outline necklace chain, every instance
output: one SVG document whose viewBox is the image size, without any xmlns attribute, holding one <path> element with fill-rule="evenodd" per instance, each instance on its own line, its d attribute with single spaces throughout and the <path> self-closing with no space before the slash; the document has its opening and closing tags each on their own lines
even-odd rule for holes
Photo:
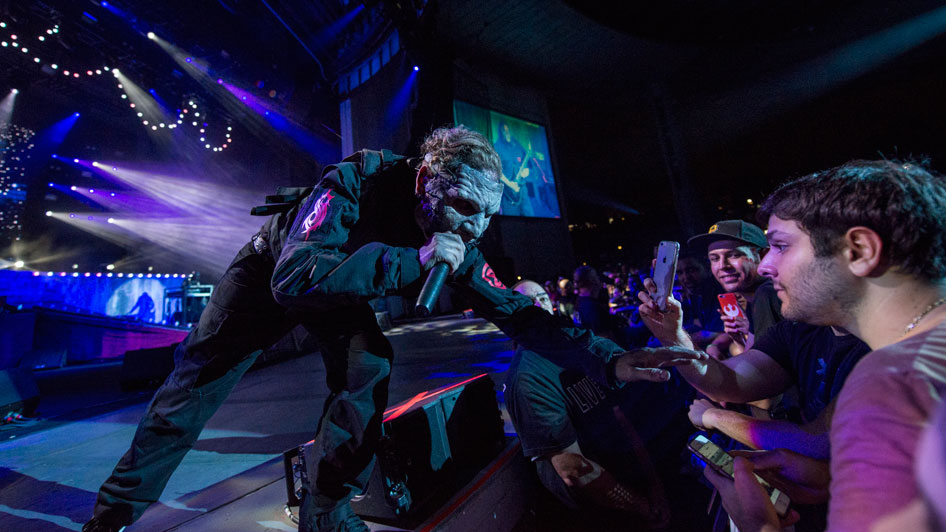
<svg viewBox="0 0 946 532">
<path fill-rule="evenodd" d="M 937 300 L 932 303 L 924 310 L 913 319 L 906 327 L 904 331 L 902 336 L 907 335 L 910 331 L 914 329 L 921 320 L 933 310 L 938 307 L 946 303 L 946 296 Z"/>
</svg>

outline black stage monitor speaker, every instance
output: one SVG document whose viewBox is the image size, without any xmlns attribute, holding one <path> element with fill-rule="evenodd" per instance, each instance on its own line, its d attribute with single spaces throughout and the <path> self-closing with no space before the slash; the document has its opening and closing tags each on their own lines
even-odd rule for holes
<svg viewBox="0 0 946 532">
<path fill-rule="evenodd" d="M 26 416 L 31 416 L 39 402 L 39 391 L 31 370 L 16 368 L 9 369 L 0 371 L 0 417 L 4 417 L 10 412 L 19 412 Z"/>
<path fill-rule="evenodd" d="M 174 352 L 177 344 L 168 346 L 127 351 L 124 356 L 120 377 L 121 389 L 127 391 L 146 388 L 157 388 L 174 369 Z"/>
<path fill-rule="evenodd" d="M 378 451 L 378 458 L 366 493 L 352 504 L 354 511 L 374 522 L 412 529 L 468 482 L 506 447 L 506 440 L 493 382 L 487 373 L 462 382 L 419 394 L 385 411 L 382 423 L 382 436 Z M 305 472 L 316 468 L 317 460 L 311 442 L 285 453 L 289 506 L 298 505 L 299 482 L 306 482 Z"/>
</svg>

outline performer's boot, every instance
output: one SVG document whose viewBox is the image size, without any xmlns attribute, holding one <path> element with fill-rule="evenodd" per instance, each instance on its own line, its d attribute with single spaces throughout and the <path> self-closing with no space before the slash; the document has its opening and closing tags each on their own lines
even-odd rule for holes
<svg viewBox="0 0 946 532">
<path fill-rule="evenodd" d="M 308 494 L 308 489 L 304 489 L 302 499 L 300 503 L 299 532 L 370 532 L 370 528 L 353 512 L 349 501 L 341 501 L 331 508 L 319 508 L 313 502 L 313 497 Z"/>
<path fill-rule="evenodd" d="M 84 532 L 121 532 L 126 527 L 117 525 L 110 525 L 101 521 L 96 517 L 94 517 L 85 524 L 81 530 Z"/>
</svg>

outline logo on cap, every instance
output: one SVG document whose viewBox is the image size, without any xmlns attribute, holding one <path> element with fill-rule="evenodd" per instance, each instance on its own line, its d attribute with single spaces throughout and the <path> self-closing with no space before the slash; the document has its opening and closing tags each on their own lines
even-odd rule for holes
<svg viewBox="0 0 946 532">
<path fill-rule="evenodd" d="M 716 223 L 709 228 L 708 233 L 713 233 L 717 231 L 718 230 L 718 226 Z"/>
</svg>

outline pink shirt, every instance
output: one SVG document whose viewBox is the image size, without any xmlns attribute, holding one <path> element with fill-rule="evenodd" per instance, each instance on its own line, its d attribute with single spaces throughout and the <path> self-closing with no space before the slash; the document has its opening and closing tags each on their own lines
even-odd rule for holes
<svg viewBox="0 0 946 532">
<path fill-rule="evenodd" d="M 839 395 L 831 426 L 831 476 L 828 530 L 832 532 L 848 532 L 867 531 L 877 519 L 904 506 L 917 496 L 914 461 L 919 436 L 942 397 L 936 390 L 946 384 L 946 321 L 933 329 L 880 349 L 865 356 L 852 371 Z"/>
</svg>

